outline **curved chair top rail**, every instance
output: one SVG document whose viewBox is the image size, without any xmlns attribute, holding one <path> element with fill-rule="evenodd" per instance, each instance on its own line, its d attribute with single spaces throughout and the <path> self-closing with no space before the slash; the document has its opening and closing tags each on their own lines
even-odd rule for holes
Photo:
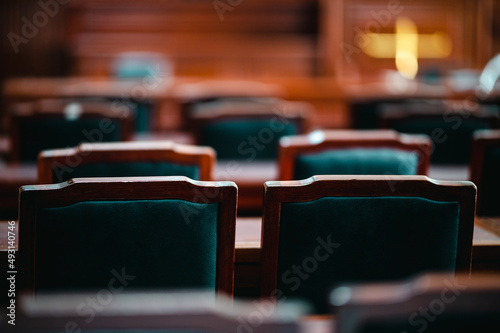
<svg viewBox="0 0 500 333">
<path fill-rule="evenodd" d="M 200 146 L 179 144 L 169 140 L 167 141 L 147 141 L 125 142 L 95 143 L 83 143 L 76 147 L 70 148 L 49 150 L 43 151 L 39 154 L 38 161 L 38 175 L 39 183 L 54 183 L 53 179 L 52 164 L 57 163 L 64 165 L 73 166 L 74 162 L 78 160 L 80 164 L 96 162 L 103 162 L 110 163 L 117 162 L 168 161 L 185 164 L 192 164 L 199 165 L 200 169 L 200 175 L 199 179 L 207 181 L 213 180 L 213 173 L 215 168 L 216 154 L 214 148 Z"/>
<path fill-rule="evenodd" d="M 280 180 L 289 180 L 293 179 L 294 169 L 294 162 L 297 156 L 301 154 L 315 152 L 328 149 L 353 148 L 391 148 L 408 151 L 418 151 L 418 156 L 419 160 L 417 172 L 422 175 L 427 174 L 430 163 L 430 157 L 432 145 L 431 139 L 427 135 L 411 134 L 402 134 L 392 130 L 317 130 L 308 134 L 282 137 L 279 144 L 280 154 L 279 153 L 280 176 Z"/>
</svg>

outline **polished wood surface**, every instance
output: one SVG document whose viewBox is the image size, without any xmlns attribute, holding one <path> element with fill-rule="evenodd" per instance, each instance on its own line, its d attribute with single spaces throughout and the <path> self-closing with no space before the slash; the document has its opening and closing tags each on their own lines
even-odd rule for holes
<svg viewBox="0 0 500 333">
<path fill-rule="evenodd" d="M 263 186 L 265 181 L 278 179 L 278 164 L 274 161 L 257 161 L 251 162 L 232 160 L 227 161 L 218 161 L 216 167 L 215 180 L 230 180 L 235 182 L 238 187 L 238 206 L 239 214 L 250 215 L 262 215 L 262 200 L 264 187 Z"/>
</svg>

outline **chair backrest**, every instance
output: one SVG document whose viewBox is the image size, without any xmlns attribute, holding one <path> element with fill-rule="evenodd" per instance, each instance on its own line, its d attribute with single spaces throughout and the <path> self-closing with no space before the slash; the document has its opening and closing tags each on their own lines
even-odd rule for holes
<svg viewBox="0 0 500 333">
<path fill-rule="evenodd" d="M 484 130 L 478 131 L 474 134 L 471 150 L 470 173 L 470 180 L 475 183 L 478 188 L 477 199 L 477 215 L 484 216 L 500 216 L 500 207 L 498 197 L 498 190 L 500 186 L 500 130 Z"/>
<path fill-rule="evenodd" d="M 319 312 L 325 312 L 326 293 L 330 285 L 338 282 L 391 280 L 404 278 L 423 271 L 470 272 L 476 187 L 470 182 L 438 182 L 423 176 L 346 176 L 316 176 L 300 181 L 268 181 L 264 186 L 263 228 L 262 233 L 262 278 L 261 291 L 263 297 L 278 296 L 305 298 L 313 303 Z"/>
<path fill-rule="evenodd" d="M 186 177 L 171 177 L 76 178 L 60 184 L 22 186 L 20 191 L 19 246 L 21 265 L 24 270 L 22 285 L 33 292 L 70 289 L 97 290 L 120 286 L 132 289 L 203 288 L 232 295 L 233 287 L 235 229 L 237 186 L 232 182 L 210 182 L 194 181 Z"/>
<path fill-rule="evenodd" d="M 279 149 L 279 180 L 304 179 L 314 175 L 323 174 L 362 174 L 413 175 L 417 174 L 426 175 L 429 167 L 431 144 L 431 139 L 424 135 L 403 135 L 391 130 L 375 130 L 371 131 L 351 130 L 318 130 L 305 135 L 281 137 Z"/>
<path fill-rule="evenodd" d="M 50 150 L 41 152 L 38 161 L 38 182 L 42 184 L 63 182 L 71 178 L 84 177 L 108 177 L 147 176 L 185 176 L 195 180 L 209 181 L 213 179 L 215 160 L 215 152 L 212 148 L 178 144 L 172 141 L 140 141 L 138 142 L 127 142 L 83 144 L 73 148 Z"/>
<path fill-rule="evenodd" d="M 492 274 L 473 276 L 469 281 L 466 277 L 438 274 L 426 274 L 414 278 L 393 283 L 381 284 L 373 284 L 343 285 L 334 289 L 330 296 L 330 301 L 336 313 L 335 333 L 358 333 L 407 332 L 452 333 L 480 332 L 487 331 L 500 325 L 500 276 Z"/>
<path fill-rule="evenodd" d="M 309 118 L 312 113 L 312 107 L 309 103 L 297 102 L 271 102 L 228 101 L 224 102 L 215 102 L 205 110 L 192 114 L 192 123 L 196 144 L 211 146 L 216 150 L 218 159 L 226 160 L 230 159 L 251 161 L 258 160 L 272 160 L 277 158 L 278 146 L 279 139 L 283 136 L 303 133 L 307 131 Z"/>
<path fill-rule="evenodd" d="M 14 106 L 12 112 L 10 120 L 11 160 L 16 161 L 36 161 L 39 152 L 46 149 L 65 148 L 69 146 L 75 146 L 83 142 L 95 142 L 126 141 L 131 139 L 133 124 L 133 113 L 129 108 L 123 105 L 115 109 L 112 102 L 96 102 L 92 101 L 71 103 L 65 100 L 42 100 L 34 102 L 21 103 Z"/>
<path fill-rule="evenodd" d="M 438 164 L 468 164 L 470 160 L 470 149 L 474 131 L 484 129 L 493 129 L 500 128 L 500 114 L 496 106 L 470 106 L 466 103 L 429 103 L 421 102 L 414 105 L 410 104 L 394 105 L 380 113 L 380 127 L 393 129 L 403 133 L 418 134 L 427 134 L 433 140 L 434 148 L 431 157 L 431 162 Z"/>
<path fill-rule="evenodd" d="M 89 301 L 96 298 L 96 293 L 49 293 L 39 294 L 34 298 L 28 294 L 22 294 L 17 297 L 15 325 L 9 325 L 4 318 L 9 319 L 1 308 L 0 330 L 4 333 L 40 333 L 59 332 L 65 329 L 69 331 L 98 332 L 116 333 L 135 332 L 147 333 L 164 332 L 217 332 L 293 333 L 299 332 L 300 318 L 307 313 L 303 304 L 291 303 L 284 306 L 276 307 L 269 301 L 234 300 L 222 295 L 216 298 L 213 293 L 197 290 L 140 292 L 123 289 L 118 291 L 99 294 L 97 300 L 98 309 L 93 309 Z M 84 310 L 86 303 L 90 307 Z M 108 302 L 108 295 L 113 300 Z"/>
</svg>

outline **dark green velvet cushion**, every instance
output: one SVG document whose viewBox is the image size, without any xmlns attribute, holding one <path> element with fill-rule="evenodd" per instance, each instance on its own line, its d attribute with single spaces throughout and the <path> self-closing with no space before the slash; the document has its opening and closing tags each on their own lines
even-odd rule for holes
<svg viewBox="0 0 500 333">
<path fill-rule="evenodd" d="M 299 155 L 295 162 L 295 166 L 294 179 L 304 179 L 314 175 L 328 174 L 385 175 L 383 174 L 396 175 L 413 175 L 417 174 L 418 162 L 418 157 L 417 153 L 385 148 L 381 149 L 370 149 L 357 148 L 353 149 L 340 149 L 323 151 L 319 153 Z"/>
<path fill-rule="evenodd" d="M 485 157 L 481 184 L 479 184 L 481 193 L 480 199 L 481 201 L 479 215 L 488 216 L 500 216 L 500 202 L 499 198 L 500 184 L 500 148 L 493 148 L 485 150 Z"/>
<path fill-rule="evenodd" d="M 118 122 L 110 123 L 112 120 L 106 119 L 104 123 L 100 123 L 103 118 L 88 119 L 68 120 L 60 118 L 47 120 L 29 120 L 23 121 L 20 125 L 20 159 L 23 161 L 36 161 L 39 152 L 43 150 L 61 148 L 66 148 L 72 146 L 76 146 L 83 142 L 102 142 L 119 141 L 121 138 L 121 126 Z"/>
<path fill-rule="evenodd" d="M 84 164 L 74 167 L 56 164 L 52 165 L 53 171 L 53 179 L 57 182 L 62 182 L 72 178 L 81 177 L 116 177 L 139 176 L 185 176 L 195 180 L 199 180 L 199 168 L 194 165 L 185 165 L 162 162 L 127 162 L 125 163 L 94 163 Z"/>
<path fill-rule="evenodd" d="M 39 213 L 36 224 L 36 261 L 35 265 L 37 290 L 92 289 L 108 288 L 108 284 L 116 275 L 113 270 L 120 275 L 124 273 L 135 278 L 126 281 L 129 289 L 142 288 L 215 288 L 216 269 L 218 204 L 200 204 L 177 200 L 114 201 L 83 202 L 64 207 L 42 209 Z M 122 285 L 119 281 L 115 281 L 114 288 Z"/>
<path fill-rule="evenodd" d="M 202 140 L 201 144 L 213 147 L 216 150 L 218 159 L 231 159 L 252 161 L 255 160 L 268 160 L 277 158 L 278 143 L 281 136 L 298 134 L 298 130 L 294 124 L 288 121 L 280 120 L 277 116 L 274 118 L 259 120 L 251 119 L 214 122 L 205 126 L 202 131 Z"/>
<path fill-rule="evenodd" d="M 283 203 L 281 208 L 278 277 L 278 288 L 288 297 L 300 297 L 311 301 L 319 312 L 326 312 L 326 296 L 329 290 L 338 283 L 405 279 L 423 271 L 454 271 L 455 266 L 459 217 L 459 204 L 455 202 L 437 202 L 421 198 L 407 197 L 366 197 L 346 198 L 326 197 L 314 201 L 302 203 Z"/>
<path fill-rule="evenodd" d="M 486 120 L 472 119 L 467 119 L 461 118 L 460 126 L 457 126 L 457 120 L 451 121 L 452 117 L 447 121 L 444 119 L 434 119 L 414 120 L 406 122 L 402 122 L 393 128 L 399 132 L 408 133 L 427 134 L 433 141 L 434 150 L 431 156 L 431 162 L 439 164 L 465 164 L 469 163 L 472 138 L 474 131 L 482 129 L 491 129 L 490 125 Z"/>
</svg>

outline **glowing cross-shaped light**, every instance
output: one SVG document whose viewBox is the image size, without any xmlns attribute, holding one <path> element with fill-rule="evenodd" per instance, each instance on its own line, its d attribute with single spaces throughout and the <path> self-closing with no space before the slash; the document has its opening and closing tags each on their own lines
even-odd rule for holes
<svg viewBox="0 0 500 333">
<path fill-rule="evenodd" d="M 451 40 L 447 34 L 442 32 L 438 32 L 431 34 L 418 34 L 417 28 L 414 22 L 408 18 L 400 17 L 396 19 L 395 34 L 387 33 L 366 33 L 365 35 L 370 42 L 361 46 L 363 52 L 372 57 L 377 58 L 394 58 L 398 71 L 404 76 L 411 79 L 415 78 L 418 71 L 418 58 L 445 58 L 449 56 L 451 52 L 452 46 Z"/>
</svg>

